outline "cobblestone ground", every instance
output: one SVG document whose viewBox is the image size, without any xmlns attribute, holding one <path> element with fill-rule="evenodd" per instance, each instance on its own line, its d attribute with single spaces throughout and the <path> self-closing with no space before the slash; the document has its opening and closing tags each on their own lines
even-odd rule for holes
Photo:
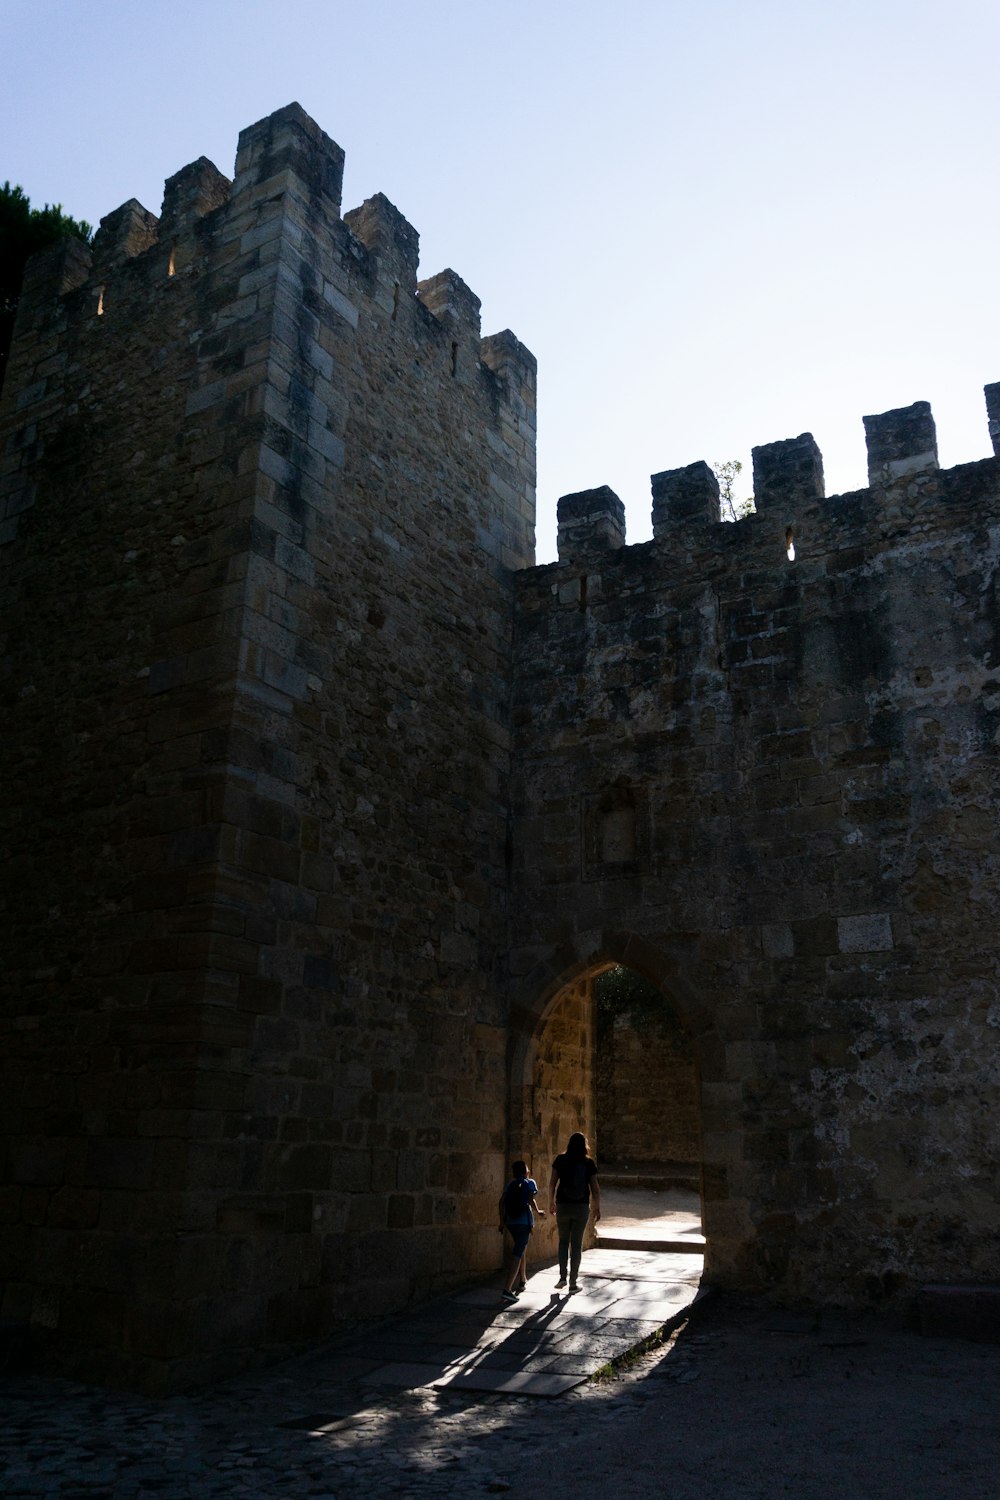
<svg viewBox="0 0 1000 1500">
<path fill-rule="evenodd" d="M 9 1382 L 0 1392 L 4 1500 L 52 1496 L 64 1500 L 220 1500 L 383 1495 L 460 1497 L 511 1491 L 523 1497 L 664 1497 L 668 1500 L 830 1500 L 996 1500 L 1000 1493 L 1000 1347 L 936 1340 L 834 1315 L 795 1317 L 722 1297 L 653 1351 L 554 1400 L 413 1391 L 355 1391 L 350 1399 L 323 1374 L 327 1355 L 317 1354 L 193 1396 L 153 1402 L 37 1378 Z"/>
</svg>

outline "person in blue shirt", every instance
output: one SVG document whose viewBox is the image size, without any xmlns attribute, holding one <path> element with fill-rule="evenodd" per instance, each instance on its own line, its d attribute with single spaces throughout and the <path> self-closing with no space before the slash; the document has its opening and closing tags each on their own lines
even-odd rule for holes
<svg viewBox="0 0 1000 1500">
<path fill-rule="evenodd" d="M 538 1184 L 528 1176 L 527 1164 L 522 1160 L 512 1162 L 512 1178 L 505 1187 L 499 1201 L 500 1233 L 506 1228 L 511 1233 L 513 1244 L 507 1279 L 501 1295 L 509 1304 L 517 1301 L 518 1291 L 526 1286 L 526 1251 L 534 1225 L 534 1214 L 545 1216 L 544 1211 L 535 1205 Z"/>
</svg>

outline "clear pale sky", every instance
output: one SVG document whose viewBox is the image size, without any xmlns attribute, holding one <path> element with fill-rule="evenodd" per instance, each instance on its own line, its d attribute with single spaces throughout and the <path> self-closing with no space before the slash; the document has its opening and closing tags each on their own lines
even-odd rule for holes
<svg viewBox="0 0 1000 1500">
<path fill-rule="evenodd" d="M 649 474 L 699 460 L 741 459 L 747 495 L 751 446 L 811 431 L 823 450 L 829 495 L 866 484 L 862 416 L 928 398 L 936 415 L 941 462 L 948 466 L 991 454 L 981 387 L 1000 378 L 1000 196 L 996 174 L 1000 142 L 1000 0 L 615 0 L 423 0 L 0 0 L 0 176 L 92 223 L 132 196 L 158 213 L 164 178 L 202 154 L 231 176 L 239 129 L 296 99 L 346 151 L 345 209 L 382 190 L 421 233 L 421 276 L 452 266 L 482 299 L 484 334 L 509 326 L 539 359 L 538 560 L 553 558 L 557 496 L 607 483 L 626 501 L 629 542 L 649 538 Z"/>
</svg>

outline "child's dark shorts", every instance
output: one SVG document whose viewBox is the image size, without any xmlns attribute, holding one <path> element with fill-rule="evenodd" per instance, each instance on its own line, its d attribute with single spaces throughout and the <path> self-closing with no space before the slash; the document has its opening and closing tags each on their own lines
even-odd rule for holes
<svg viewBox="0 0 1000 1500">
<path fill-rule="evenodd" d="M 513 1239 L 513 1255 L 518 1259 L 524 1254 L 529 1242 L 532 1230 L 530 1225 L 508 1225 L 509 1231 Z"/>
</svg>

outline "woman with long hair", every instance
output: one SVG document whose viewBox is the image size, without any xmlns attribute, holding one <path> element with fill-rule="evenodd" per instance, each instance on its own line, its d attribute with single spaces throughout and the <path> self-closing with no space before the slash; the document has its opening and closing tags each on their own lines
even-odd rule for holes
<svg viewBox="0 0 1000 1500">
<path fill-rule="evenodd" d="M 583 1132 L 574 1132 L 570 1137 L 565 1151 L 557 1156 L 553 1162 L 549 1196 L 549 1212 L 556 1215 L 558 1230 L 559 1279 L 556 1284 L 559 1289 L 566 1286 L 568 1262 L 569 1270 L 569 1289 L 571 1293 L 579 1290 L 579 1272 L 584 1234 L 591 1212 L 592 1199 L 594 1223 L 600 1220 L 600 1194 L 596 1164 L 589 1154 L 589 1146 Z"/>
</svg>

